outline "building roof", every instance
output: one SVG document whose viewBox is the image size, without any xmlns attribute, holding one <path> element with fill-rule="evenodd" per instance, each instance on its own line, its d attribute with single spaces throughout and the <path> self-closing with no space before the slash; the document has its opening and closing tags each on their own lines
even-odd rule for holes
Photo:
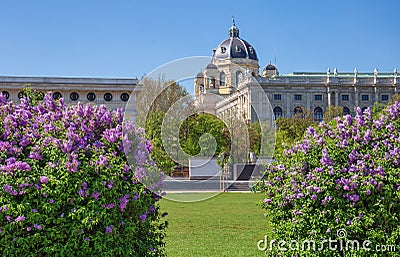
<svg viewBox="0 0 400 257">
<path fill-rule="evenodd" d="M 131 85 L 136 86 L 138 82 L 138 78 L 90 78 L 68 77 L 40 77 L 18 76 L 0 76 L 0 83 L 25 83 L 29 84 L 30 83 L 35 84 L 39 83 L 46 84 L 92 84 L 113 85 Z"/>
<path fill-rule="evenodd" d="M 214 53 L 214 57 L 222 59 L 235 58 L 246 58 L 254 60 L 258 60 L 256 52 L 254 48 L 248 42 L 243 39 L 239 38 L 239 30 L 233 22 L 232 26 L 229 30 L 229 38 L 221 42 L 218 46 Z"/>
</svg>

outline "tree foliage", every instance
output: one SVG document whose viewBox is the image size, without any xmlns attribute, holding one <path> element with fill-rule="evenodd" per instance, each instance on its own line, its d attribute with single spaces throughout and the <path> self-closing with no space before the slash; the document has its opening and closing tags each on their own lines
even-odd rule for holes
<svg viewBox="0 0 400 257">
<path fill-rule="evenodd" d="M 230 135 L 228 130 L 222 120 L 210 114 L 202 113 L 200 114 L 196 114 L 189 117 L 184 121 L 180 129 L 180 139 L 181 145 L 184 151 L 188 154 L 193 156 L 196 155 L 201 154 L 201 146 L 199 143 L 201 136 L 207 133 L 211 135 L 216 141 L 216 153 L 211 153 L 205 149 L 208 146 L 203 144 L 203 154 L 210 154 L 214 157 L 218 156 L 222 152 L 230 152 Z"/>
<path fill-rule="evenodd" d="M 302 139 L 307 128 L 311 126 L 315 126 L 318 124 L 314 120 L 311 112 L 307 112 L 303 113 L 298 113 L 293 117 L 289 118 L 285 118 L 281 117 L 276 120 L 277 131 L 276 138 L 276 146 L 274 158 L 277 159 L 286 158 L 282 154 L 285 149 L 289 148 Z"/>
<path fill-rule="evenodd" d="M 328 106 L 325 112 L 323 117 L 323 121 L 326 123 L 328 123 L 332 120 L 337 117 L 342 117 L 343 115 L 343 107 L 339 106 L 334 106 L 330 105 L 332 106 Z"/>
</svg>

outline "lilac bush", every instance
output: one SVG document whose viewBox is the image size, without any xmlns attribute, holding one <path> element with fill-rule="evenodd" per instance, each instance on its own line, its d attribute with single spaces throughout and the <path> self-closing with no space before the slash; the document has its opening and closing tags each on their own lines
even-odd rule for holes
<svg viewBox="0 0 400 257">
<path fill-rule="evenodd" d="M 268 246 L 267 252 L 272 255 L 295 256 L 376 256 L 399 256 L 400 224 L 400 103 L 395 102 L 379 113 L 372 115 L 369 109 L 363 112 L 358 108 L 355 117 L 347 116 L 336 119 L 329 124 L 321 123 L 317 129 L 309 127 L 303 140 L 284 152 L 285 158 L 267 167 L 264 179 L 260 186 L 265 193 L 263 204 L 271 229 L 269 239 L 283 240 L 288 243 L 282 248 Z M 376 245 L 395 245 L 398 252 L 375 252 Z M 317 250 L 302 247 L 303 240 L 314 240 L 317 244 Z M 345 244 L 350 240 L 357 240 L 360 245 L 358 249 Z M 328 239 L 335 240 L 331 249 L 327 243 L 323 248 L 320 243 Z M 362 244 L 368 240 L 372 242 L 365 249 Z M 300 244 L 298 248 L 295 242 L 289 247 L 293 239 Z M 345 235 L 338 233 L 345 230 Z"/>
<path fill-rule="evenodd" d="M 137 162 L 129 164 L 122 148 L 128 144 L 123 139 L 122 126 L 123 114 L 121 110 L 111 111 L 102 106 L 82 105 L 66 106 L 63 99 L 56 101 L 47 93 L 42 101 L 33 106 L 26 97 L 22 99 L 20 105 L 8 101 L 0 94 L 0 193 L 0 256 L 84 256 L 90 254 L 97 256 L 163 256 L 164 237 L 166 223 L 160 220 L 161 216 L 157 202 L 161 197 L 147 189 L 138 179 L 135 172 L 139 169 L 143 172 L 155 168 L 149 156 L 151 148 L 144 136 L 143 130 L 134 128 L 131 124 L 123 124 L 130 127 L 130 137 L 134 136 L 135 140 L 129 146 L 133 154 L 140 152 Z"/>
</svg>

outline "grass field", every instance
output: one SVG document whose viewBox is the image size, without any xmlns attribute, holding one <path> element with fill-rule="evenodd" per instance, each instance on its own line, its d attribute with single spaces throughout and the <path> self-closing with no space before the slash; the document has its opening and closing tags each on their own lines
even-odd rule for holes
<svg viewBox="0 0 400 257">
<path fill-rule="evenodd" d="M 244 193 L 224 193 L 207 200 L 193 203 L 187 202 L 176 202 L 164 199 L 160 202 L 162 210 L 169 213 L 167 217 L 169 224 L 167 231 L 166 244 L 166 251 L 168 256 L 175 257 L 202 256 L 216 256 L 220 257 L 225 256 L 244 256 L 248 257 L 265 256 L 265 254 L 257 249 L 257 242 L 262 239 L 267 231 L 267 221 L 263 214 L 263 210 L 257 205 L 263 198 L 262 194 Z M 180 197 L 189 199 L 193 197 L 183 193 Z"/>
</svg>

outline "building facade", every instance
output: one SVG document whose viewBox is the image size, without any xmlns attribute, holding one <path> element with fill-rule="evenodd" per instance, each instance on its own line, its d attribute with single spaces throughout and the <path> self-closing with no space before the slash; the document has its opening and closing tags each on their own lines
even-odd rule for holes
<svg viewBox="0 0 400 257">
<path fill-rule="evenodd" d="M 51 91 L 54 99 L 63 98 L 66 104 L 75 104 L 79 102 L 83 103 L 104 104 L 111 109 L 124 108 L 132 92 L 138 84 L 138 80 L 136 78 L 132 79 L 124 79 L 118 78 L 114 79 L 108 78 L 70 78 L 48 77 L 34 77 L 0 76 L 0 91 L 9 101 L 18 101 L 23 95 L 23 86 L 26 85 L 35 90 L 45 93 Z"/>
<path fill-rule="evenodd" d="M 199 108 L 204 111 L 221 115 L 233 109 L 247 120 L 255 120 L 267 110 L 265 106 L 258 108 L 257 117 L 252 110 L 262 105 L 260 95 L 266 94 L 272 107 L 272 114 L 274 118 L 281 117 L 292 117 L 297 113 L 307 110 L 312 112 L 316 121 L 321 121 L 324 113 L 329 106 L 342 106 L 344 114 L 353 114 L 355 107 L 366 108 L 372 108 L 375 102 L 386 104 L 393 95 L 399 93 L 396 68 L 392 73 L 381 73 L 376 69 L 370 73 L 361 73 L 356 69 L 352 72 L 340 72 L 335 68 L 332 73 L 329 67 L 326 72 L 295 72 L 285 75 L 279 74 L 277 67 L 271 64 L 266 65 L 260 75 L 257 55 L 253 46 L 239 37 L 239 31 L 234 22 L 229 31 L 229 37 L 218 45 L 213 51 L 212 60 L 202 72 L 198 73 L 194 81 L 194 90 L 197 103 Z M 224 96 L 224 100 L 215 101 L 211 95 Z M 253 79 L 242 79 L 250 74 Z"/>
</svg>

